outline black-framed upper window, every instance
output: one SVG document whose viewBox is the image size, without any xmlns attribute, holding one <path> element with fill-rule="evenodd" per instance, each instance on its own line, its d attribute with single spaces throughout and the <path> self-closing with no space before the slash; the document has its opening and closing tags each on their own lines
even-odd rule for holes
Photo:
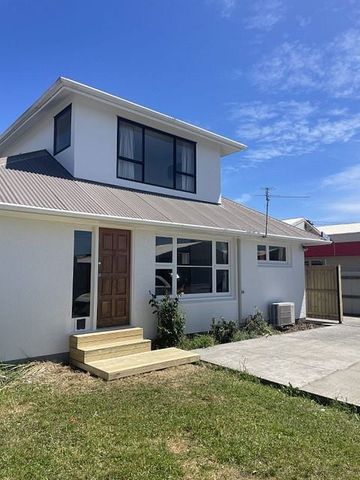
<svg viewBox="0 0 360 480">
<path fill-rule="evenodd" d="M 63 110 L 54 117 L 54 155 L 68 148 L 71 144 L 71 104 Z"/>
<path fill-rule="evenodd" d="M 192 142 L 149 127 L 144 126 L 118 117 L 118 154 L 117 177 L 125 179 L 140 182 L 152 185 L 194 193 L 196 192 L 196 144 Z"/>
</svg>

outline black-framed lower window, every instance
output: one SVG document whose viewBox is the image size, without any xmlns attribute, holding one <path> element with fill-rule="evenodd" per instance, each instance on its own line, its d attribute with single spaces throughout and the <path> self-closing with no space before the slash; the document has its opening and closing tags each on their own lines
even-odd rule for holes
<svg viewBox="0 0 360 480">
<path fill-rule="evenodd" d="M 92 253 L 92 233 L 88 231 L 74 231 L 74 248 L 73 271 L 73 291 L 72 314 L 72 318 L 81 317 L 86 317 L 90 316 L 91 275 Z"/>
<path fill-rule="evenodd" d="M 71 104 L 64 109 L 54 117 L 54 156 L 67 148 L 71 145 L 71 122 L 72 108 Z"/>
<path fill-rule="evenodd" d="M 143 183 L 192 193 L 196 193 L 196 144 L 191 141 L 124 119 L 118 117 L 118 156 L 117 177 Z"/>
</svg>

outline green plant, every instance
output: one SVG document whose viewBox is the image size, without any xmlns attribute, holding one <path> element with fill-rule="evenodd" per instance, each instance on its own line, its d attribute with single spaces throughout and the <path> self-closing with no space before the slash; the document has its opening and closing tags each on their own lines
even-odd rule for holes
<svg viewBox="0 0 360 480">
<path fill-rule="evenodd" d="M 197 335 L 189 336 L 184 336 L 179 345 L 180 348 L 187 350 L 189 350 L 201 348 L 206 348 L 214 345 L 214 337 L 208 334 L 195 334 Z"/>
<path fill-rule="evenodd" d="M 155 341 L 157 347 L 162 348 L 178 346 L 184 336 L 185 322 L 185 317 L 180 308 L 179 304 L 180 296 L 172 297 L 167 293 L 159 300 L 155 295 L 150 292 L 151 297 L 149 303 L 153 309 L 153 313 L 157 316 L 157 335 Z"/>
<path fill-rule="evenodd" d="M 222 317 L 218 318 L 220 319 L 213 318 L 211 328 L 209 333 L 212 335 L 217 343 L 228 343 L 233 341 L 234 336 L 238 329 L 236 322 L 232 321 L 227 321 Z"/>
<path fill-rule="evenodd" d="M 254 338 L 255 335 L 253 335 L 250 333 L 244 330 L 244 328 L 240 328 L 240 329 L 236 331 L 233 337 L 233 340 L 231 340 L 235 342 L 240 341 L 247 340 L 251 338 Z"/>
<path fill-rule="evenodd" d="M 247 317 L 245 321 L 245 325 L 243 328 L 243 330 L 253 337 L 258 336 L 271 335 L 275 333 L 274 329 L 268 324 L 264 318 L 262 311 L 256 308 L 254 314 Z"/>
</svg>

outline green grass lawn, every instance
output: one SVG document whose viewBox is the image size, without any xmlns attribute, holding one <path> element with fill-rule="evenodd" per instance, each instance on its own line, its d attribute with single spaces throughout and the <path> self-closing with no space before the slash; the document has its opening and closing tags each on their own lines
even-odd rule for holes
<svg viewBox="0 0 360 480">
<path fill-rule="evenodd" d="M 246 479 L 250 478 L 340 480 L 360 478 L 360 423 L 358 415 L 332 407 L 325 407 L 309 399 L 293 396 L 283 391 L 257 383 L 239 374 L 203 365 L 190 365 L 107 383 L 61 366 L 47 363 L 35 365 L 27 370 L 24 376 L 0 388 L 0 479 L 7 479 L 90 479 Z"/>
</svg>

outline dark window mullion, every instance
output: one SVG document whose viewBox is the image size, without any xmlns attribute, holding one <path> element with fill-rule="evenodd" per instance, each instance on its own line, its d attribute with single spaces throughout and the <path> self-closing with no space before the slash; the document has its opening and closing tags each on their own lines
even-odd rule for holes
<svg viewBox="0 0 360 480">
<path fill-rule="evenodd" d="M 128 157 L 118 156 L 118 157 L 119 160 L 123 160 L 130 163 L 141 164 L 142 166 L 143 162 L 141 161 L 135 160 L 127 158 Z"/>
<path fill-rule="evenodd" d="M 194 174 L 190 174 L 185 172 L 180 171 L 176 171 L 176 174 L 180 175 L 184 175 L 190 177 L 195 178 L 195 175 Z"/>
<path fill-rule="evenodd" d="M 145 127 L 142 127 L 142 165 L 142 183 L 146 183 L 145 180 Z"/>
<path fill-rule="evenodd" d="M 177 165 L 176 151 L 177 145 L 177 138 L 175 137 L 173 137 L 173 188 L 176 189 L 176 185 Z"/>
</svg>

